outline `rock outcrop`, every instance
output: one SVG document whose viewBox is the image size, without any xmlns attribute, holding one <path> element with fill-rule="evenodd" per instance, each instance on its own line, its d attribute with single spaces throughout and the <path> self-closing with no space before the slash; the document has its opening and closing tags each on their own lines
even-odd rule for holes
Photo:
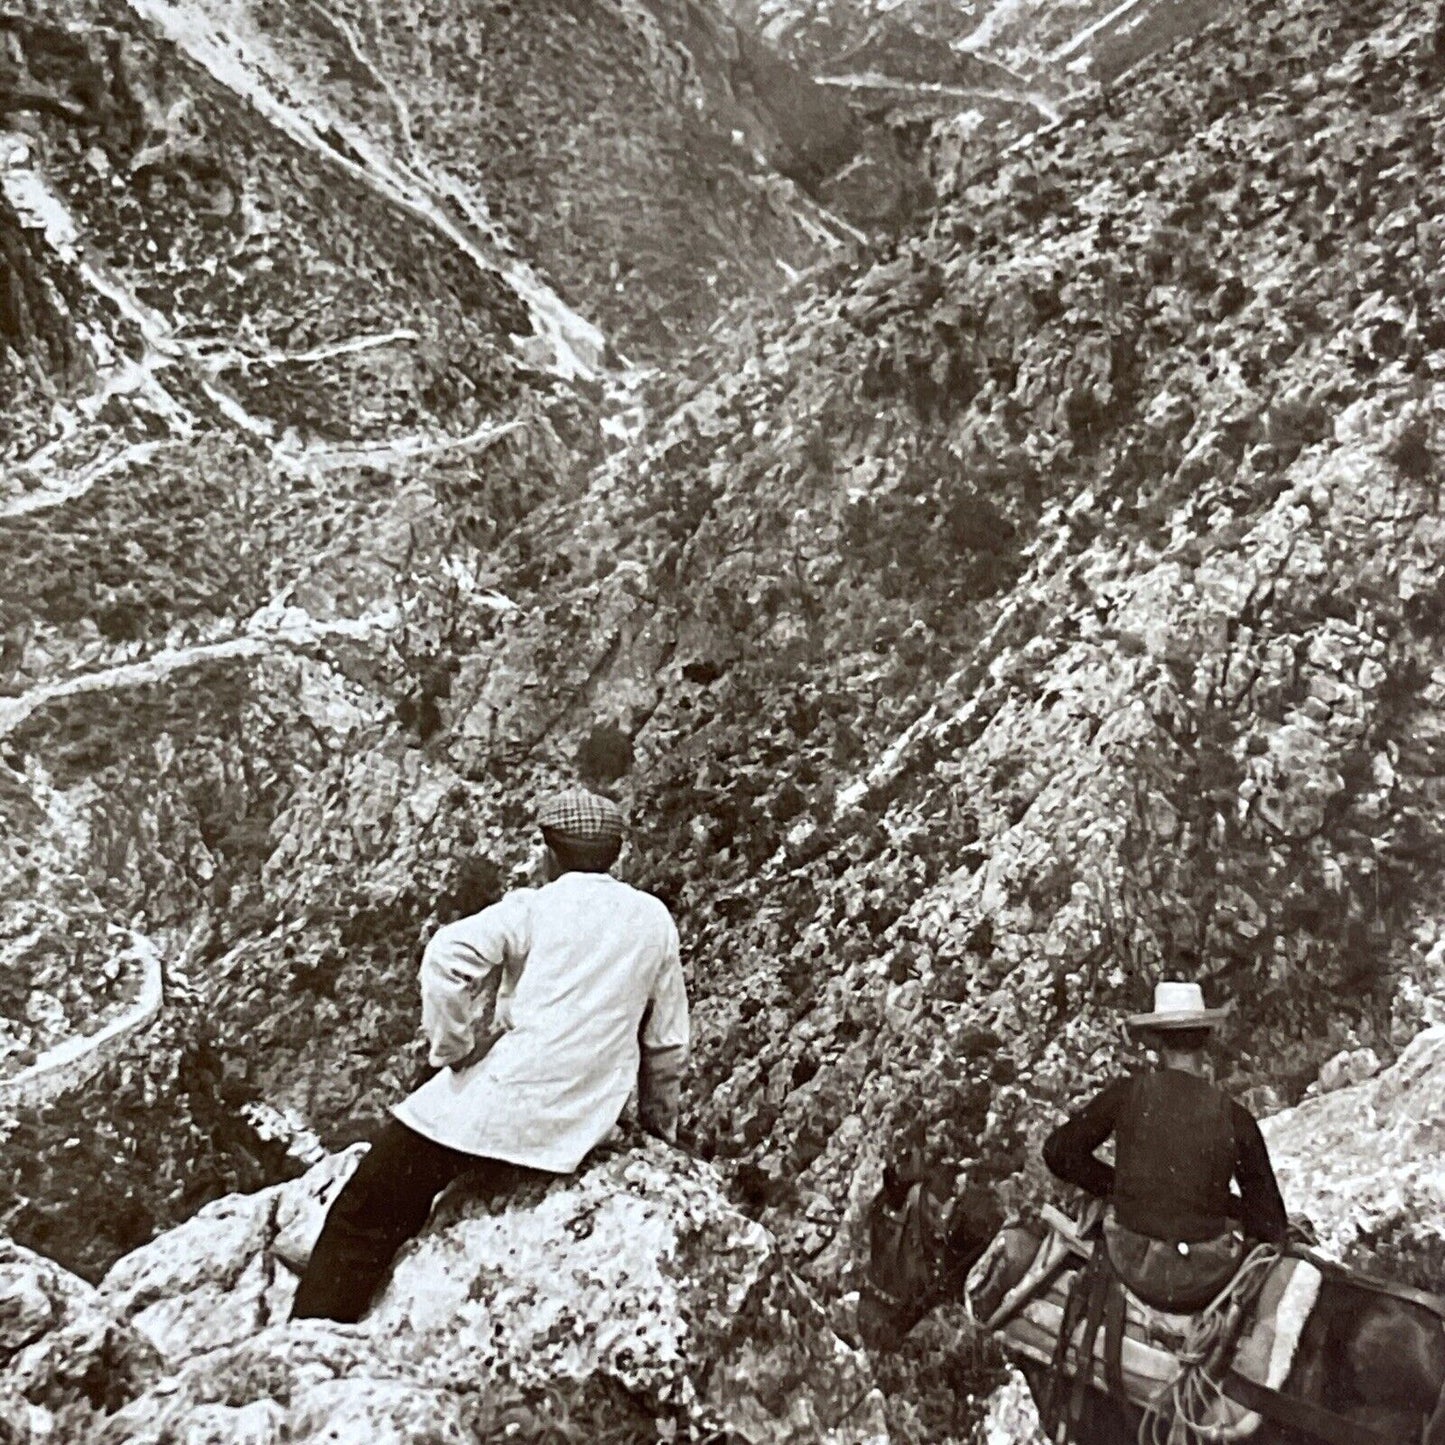
<svg viewBox="0 0 1445 1445">
<path fill-rule="evenodd" d="M 443 1200 L 425 1234 L 404 1252 L 382 1297 L 359 1327 L 285 1321 L 296 1279 L 278 1258 L 303 1256 L 358 1151 L 329 1158 L 301 1179 L 256 1195 L 228 1197 L 117 1264 L 96 1292 L 36 1257 L 11 1248 L 0 1269 L 1 1390 L 27 1403 L 15 1442 L 51 1440 L 63 1421 L 67 1445 L 143 1445 L 198 1436 L 229 1441 L 357 1442 L 539 1438 L 544 1421 L 598 1440 L 697 1438 L 710 1432 L 759 1445 L 857 1445 L 888 1440 L 881 1402 L 865 1359 L 836 1335 L 764 1230 L 725 1202 L 713 1170 L 655 1144 L 602 1156 L 574 1180 L 540 1187 L 493 1211 L 466 1199 L 464 1184 Z"/>
<path fill-rule="evenodd" d="M 1445 1084 L 1445 1026 L 1436 1025 L 1418 1034 L 1393 1065 L 1376 1076 L 1308 1100 L 1265 1121 L 1263 1128 L 1288 1208 L 1307 1217 L 1329 1256 L 1436 1291 L 1445 1286 L 1445 1152 L 1442 1148 Z"/>
<path fill-rule="evenodd" d="M 127 1325 L 92 1288 L 51 1261 L 0 1238 L 0 1439 L 11 1445 L 56 1441 L 81 1441 L 96 1420 L 117 1409 L 161 1378 L 164 1365 L 159 1351 L 143 1333 Z"/>
</svg>

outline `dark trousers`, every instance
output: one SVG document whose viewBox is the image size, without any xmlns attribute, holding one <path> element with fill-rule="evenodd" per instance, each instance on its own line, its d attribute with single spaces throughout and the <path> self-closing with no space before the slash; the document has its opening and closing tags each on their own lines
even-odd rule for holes
<svg viewBox="0 0 1445 1445">
<path fill-rule="evenodd" d="M 393 1119 L 387 1119 L 332 1204 L 297 1291 L 290 1318 L 318 1317 L 353 1323 L 365 1312 L 400 1247 L 421 1230 L 440 1191 L 460 1176 L 469 1174 L 484 1197 L 496 1198 L 539 1172 L 501 1161 L 475 1156 L 440 1145 Z"/>
</svg>

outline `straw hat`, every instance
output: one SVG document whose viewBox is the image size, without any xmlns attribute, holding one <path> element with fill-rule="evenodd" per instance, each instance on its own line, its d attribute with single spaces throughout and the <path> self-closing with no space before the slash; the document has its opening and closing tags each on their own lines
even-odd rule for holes
<svg viewBox="0 0 1445 1445">
<path fill-rule="evenodd" d="M 1125 1023 L 1131 1031 L 1167 1031 L 1217 1027 L 1229 1013 L 1229 1007 L 1210 1009 L 1205 1007 L 1201 987 L 1196 983 L 1168 980 L 1156 983 L 1153 1012 L 1130 1016 Z"/>
</svg>

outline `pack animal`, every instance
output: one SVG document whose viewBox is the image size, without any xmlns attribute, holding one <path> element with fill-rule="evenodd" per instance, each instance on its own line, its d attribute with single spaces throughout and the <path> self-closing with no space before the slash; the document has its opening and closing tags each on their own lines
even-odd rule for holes
<svg viewBox="0 0 1445 1445">
<path fill-rule="evenodd" d="M 1387 1293 L 1388 1287 L 1330 1270 L 1325 1275 L 1277 1400 L 1250 1438 L 1251 1445 L 1318 1445 L 1325 1440 L 1360 1445 L 1445 1445 L 1445 1323 L 1430 1305 Z M 1043 1230 L 1004 1222 L 1001 1209 L 988 1191 L 968 1190 L 953 1197 L 912 1163 L 900 1168 L 890 1166 L 867 1214 L 869 1252 L 859 1310 L 860 1333 L 870 1349 L 891 1350 L 933 1308 L 968 1295 L 975 1318 L 986 1318 L 1023 1277 L 1038 1254 Z M 1098 1388 L 1089 1388 L 1071 1428 L 1076 1445 L 1137 1445 L 1145 1411 Z M 1041 1411 L 1051 1396 L 1051 1369 L 1037 1360 L 1022 1359 L 1020 1366 Z"/>
</svg>

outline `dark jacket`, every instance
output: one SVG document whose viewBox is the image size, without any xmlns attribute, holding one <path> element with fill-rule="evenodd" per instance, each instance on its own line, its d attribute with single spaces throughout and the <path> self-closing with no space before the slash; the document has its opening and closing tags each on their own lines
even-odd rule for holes
<svg viewBox="0 0 1445 1445">
<path fill-rule="evenodd" d="M 1054 1175 L 1112 1203 L 1120 1223 L 1138 1233 L 1169 1242 L 1194 1242 L 1216 1237 L 1241 1224 L 1248 1237 L 1282 1244 L 1289 1223 L 1263 1138 L 1254 1117 L 1207 1080 L 1185 1071 L 1166 1068 L 1116 1081 L 1061 1125 L 1044 1144 L 1044 1160 Z M 1093 1152 L 1113 1134 L 1117 1161 L 1112 1167 L 1096 1158 Z M 1238 1183 L 1239 1195 L 1231 1193 L 1231 1181 Z"/>
</svg>

